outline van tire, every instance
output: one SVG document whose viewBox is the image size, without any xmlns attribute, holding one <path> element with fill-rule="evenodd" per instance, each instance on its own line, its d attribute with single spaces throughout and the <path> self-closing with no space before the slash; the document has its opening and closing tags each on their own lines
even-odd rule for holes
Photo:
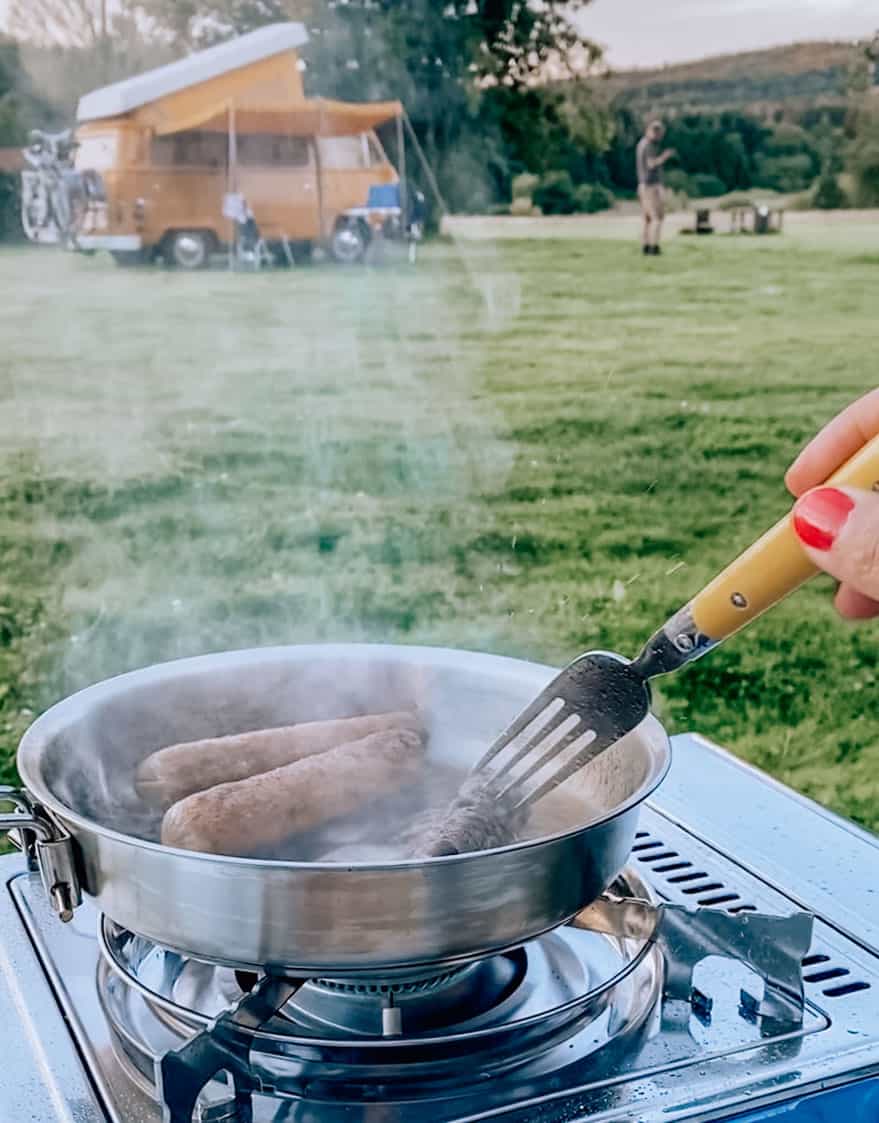
<svg viewBox="0 0 879 1123">
<path fill-rule="evenodd" d="M 330 252 L 333 260 L 340 264 L 347 265 L 353 265 L 360 264 L 365 260 L 370 241 L 370 233 L 368 228 L 362 220 L 340 222 L 335 229 L 330 244 Z"/>
<path fill-rule="evenodd" d="M 199 230 L 180 230 L 171 232 L 164 238 L 163 255 L 167 265 L 190 271 L 199 270 L 207 267 L 213 248 L 214 240 L 210 232 Z"/>
</svg>

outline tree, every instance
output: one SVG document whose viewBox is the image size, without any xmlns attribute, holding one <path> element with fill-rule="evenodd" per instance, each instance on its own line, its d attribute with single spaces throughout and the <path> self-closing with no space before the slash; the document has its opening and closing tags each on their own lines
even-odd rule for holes
<svg viewBox="0 0 879 1123">
<path fill-rule="evenodd" d="M 879 60 L 879 30 L 872 39 L 860 42 L 855 45 L 847 77 L 848 112 L 846 122 L 846 133 L 851 139 L 857 135 L 862 116 L 869 115 L 869 100 L 875 77 L 876 65 Z"/>
<path fill-rule="evenodd" d="M 70 123 L 79 96 L 89 90 L 167 61 L 174 54 L 167 42 L 154 40 L 138 13 L 135 0 L 10 0 L 8 25 L 20 44 L 20 72 L 17 90 L 20 97 L 41 107 L 40 114 L 24 112 L 30 123 L 54 128 Z"/>
<path fill-rule="evenodd" d="M 865 113 L 861 115 L 857 137 L 851 149 L 850 160 L 850 167 L 855 183 L 855 200 L 858 205 L 866 207 L 879 206 L 879 109 L 869 114 Z"/>
<path fill-rule="evenodd" d="M 847 132 L 851 138 L 848 163 L 855 182 L 855 201 L 859 206 L 879 206 L 879 109 L 875 105 L 876 98 L 872 91 L 875 78 L 876 65 L 879 60 L 879 31 L 873 39 L 858 46 L 851 70 L 849 89 L 849 113 L 847 121 Z"/>
<path fill-rule="evenodd" d="M 107 0 L 11 0 L 9 7 L 9 26 L 12 33 L 21 39 L 44 46 L 59 45 L 74 48 L 89 48 L 109 40 L 111 31 L 112 19 Z"/>
<path fill-rule="evenodd" d="M 302 20 L 320 45 L 333 52 L 342 67 L 357 70 L 377 45 L 403 47 L 407 72 L 441 70 L 460 78 L 514 86 L 587 74 L 600 57 L 600 49 L 580 32 L 577 19 L 591 0 L 449 0 L 441 5 L 432 0 L 139 0 L 135 7 L 151 20 L 192 46 L 201 46 L 285 19 Z M 99 0 L 66 0 L 66 2 L 90 4 Z"/>
</svg>

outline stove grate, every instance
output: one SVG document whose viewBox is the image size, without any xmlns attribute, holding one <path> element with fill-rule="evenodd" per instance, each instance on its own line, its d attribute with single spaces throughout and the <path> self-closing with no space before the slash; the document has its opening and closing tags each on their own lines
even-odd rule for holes
<svg viewBox="0 0 879 1123">
<path fill-rule="evenodd" d="M 636 861 L 646 868 L 648 878 L 659 895 L 667 898 L 676 897 L 684 904 L 705 907 L 721 907 L 729 913 L 756 912 L 759 906 L 746 900 L 731 886 L 723 881 L 720 874 L 702 856 L 696 863 L 686 856 L 680 843 L 670 844 L 651 831 L 638 830 L 632 850 Z M 803 979 L 806 990 L 833 1000 L 871 989 L 872 984 L 866 980 L 849 977 L 853 974 L 849 968 L 834 962 L 816 941 L 801 963 L 805 969 L 821 966 L 819 970 L 804 972 Z"/>
</svg>

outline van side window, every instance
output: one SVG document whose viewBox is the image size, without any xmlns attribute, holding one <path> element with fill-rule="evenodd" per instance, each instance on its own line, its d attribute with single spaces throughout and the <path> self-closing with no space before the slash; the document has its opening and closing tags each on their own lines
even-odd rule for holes
<svg viewBox="0 0 879 1123">
<path fill-rule="evenodd" d="M 213 169 L 226 168 L 228 140 L 225 134 L 205 131 L 192 130 L 163 136 L 153 137 L 151 143 L 151 163 L 157 167 L 193 167 Z"/>
<path fill-rule="evenodd" d="M 119 151 L 119 133 L 108 133 L 87 136 L 79 141 L 75 156 L 75 164 L 78 169 L 83 170 L 105 171 L 115 166 Z"/>
<path fill-rule="evenodd" d="M 333 137 L 320 137 L 318 141 L 321 163 L 324 169 L 335 170 L 364 170 L 368 168 L 369 151 L 364 142 L 364 135 L 360 135 Z"/>
<path fill-rule="evenodd" d="M 275 167 L 307 167 L 310 163 L 310 147 L 307 138 L 295 136 L 266 134 L 243 134 L 238 137 L 237 150 L 239 163 L 244 166 Z"/>
</svg>

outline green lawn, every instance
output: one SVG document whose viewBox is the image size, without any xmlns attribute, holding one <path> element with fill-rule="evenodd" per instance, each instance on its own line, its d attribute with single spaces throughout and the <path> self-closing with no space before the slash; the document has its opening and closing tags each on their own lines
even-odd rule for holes
<svg viewBox="0 0 879 1123">
<path fill-rule="evenodd" d="M 120 271 L 107 260 L 20 249 L 0 254 L 0 401 L 0 780 L 12 780 L 15 742 L 35 711 L 87 682 L 149 662 L 233 646 L 339 639 L 449 644 L 559 662 L 593 646 L 633 653 L 651 630 L 786 508 L 781 474 L 799 447 L 832 412 L 876 382 L 879 233 L 864 225 L 857 237 L 674 240 L 663 259 L 645 261 L 627 241 L 554 238 L 431 246 L 414 272 L 403 266 L 343 271 L 325 265 L 271 276 Z M 879 827 L 879 737 L 876 730 L 877 626 L 852 629 L 837 622 L 822 582 L 660 690 L 657 706 L 673 730 L 700 729 L 808 794 L 874 828 Z"/>
</svg>

